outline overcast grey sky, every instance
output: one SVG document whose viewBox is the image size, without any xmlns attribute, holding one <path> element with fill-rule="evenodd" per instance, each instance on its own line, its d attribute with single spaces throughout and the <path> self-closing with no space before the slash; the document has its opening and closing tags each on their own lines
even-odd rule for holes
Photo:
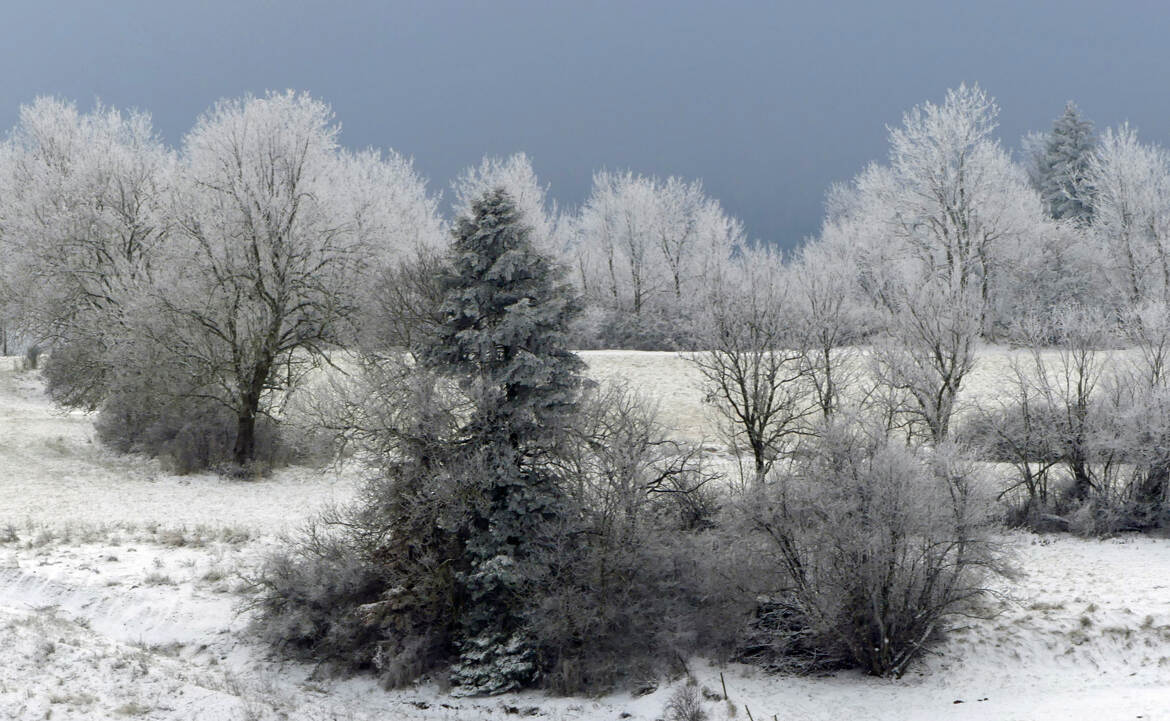
<svg viewBox="0 0 1170 721">
<path fill-rule="evenodd" d="M 348 147 L 391 147 L 412 157 L 435 189 L 446 189 L 452 176 L 485 155 L 526 151 L 562 206 L 577 206 L 587 194 L 593 171 L 603 167 L 703 179 L 708 191 L 745 222 L 750 235 L 790 247 L 819 228 L 824 191 L 886 153 L 886 125 L 897 124 L 905 110 L 962 82 L 979 82 L 1001 104 L 1001 139 L 1014 149 L 1024 131 L 1046 128 L 1071 98 L 1099 128 L 1129 119 L 1147 140 L 1166 142 L 1170 129 L 1170 6 L 1163 2 L 1007 1 L 759 2 L 486 0 L 482 2 L 430 2 L 120 1 L 66 2 L 9 0 L 0 19 L 0 126 L 12 127 L 19 105 L 43 93 L 63 96 L 88 109 L 96 97 L 115 106 L 148 109 L 165 138 L 176 145 L 198 114 L 219 98 L 295 87 L 332 103 Z"/>
</svg>

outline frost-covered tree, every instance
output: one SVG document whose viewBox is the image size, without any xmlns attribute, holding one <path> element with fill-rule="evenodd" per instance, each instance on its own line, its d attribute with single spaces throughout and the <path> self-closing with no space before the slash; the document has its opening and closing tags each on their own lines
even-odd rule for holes
<svg viewBox="0 0 1170 721">
<path fill-rule="evenodd" d="M 569 222 L 562 215 L 555 202 L 549 198 L 547 186 L 541 184 L 529 157 L 523 152 L 504 157 L 484 157 L 478 165 L 467 168 L 451 183 L 454 194 L 453 215 L 459 217 L 470 214 L 472 204 L 492 189 L 502 188 L 509 194 L 532 229 L 532 238 L 539 251 L 559 260 L 566 254 L 570 240 Z"/>
<path fill-rule="evenodd" d="M 23 278 L 19 291 L 25 300 L 26 318 L 39 334 L 53 337 L 78 314 L 117 305 L 126 285 L 147 272 L 150 256 L 166 235 L 162 207 L 174 161 L 152 129 L 149 116 L 99 106 L 89 113 L 80 113 L 73 104 L 50 98 L 40 98 L 21 109 L 20 120 L 8 140 L 3 221 L 6 254 Z"/>
<path fill-rule="evenodd" d="M 1115 130 L 1109 128 L 1102 134 L 1098 148 L 1089 165 L 1089 181 L 1094 190 L 1094 217 L 1092 231 L 1107 258 L 1106 264 L 1110 279 L 1121 302 L 1134 306 L 1149 302 L 1164 302 L 1170 299 L 1170 155 L 1161 147 L 1139 142 L 1136 130 L 1126 124 Z"/>
<path fill-rule="evenodd" d="M 20 314 L 20 298 L 15 289 L 20 279 L 19 269 L 14 257 L 14 249 L 11 244 L 5 242 L 5 233 L 0 230 L 0 355 L 8 356 L 10 342 L 14 337 Z M 6 197 L 10 194 L 9 187 L 13 154 L 10 143 L 0 144 L 0 198 Z M 0 211 L 0 229 L 5 227 L 4 219 L 8 210 Z"/>
<path fill-rule="evenodd" d="M 415 169 L 411 160 L 392 150 L 380 151 L 371 149 L 358 152 L 340 152 L 339 188 L 328 199 L 352 225 L 353 235 L 371 240 L 372 263 L 395 265 L 414 259 L 419 253 L 442 251 L 447 241 L 446 230 L 440 218 L 437 200 L 428 193 L 425 181 Z"/>
<path fill-rule="evenodd" d="M 845 203 L 827 221 L 820 237 L 806 252 L 816 251 L 824 257 L 839 258 L 853 276 L 832 293 L 854 292 L 861 301 L 857 317 L 871 343 L 868 374 L 877 387 L 858 389 L 862 407 L 880 412 L 888 430 L 903 429 L 910 434 L 921 433 L 939 442 L 947 437 L 961 384 L 974 365 L 976 347 L 982 331 L 983 301 L 979 284 L 963 285 L 945 274 L 931 273 L 911 249 L 896 242 L 890 243 L 882 218 L 889 217 L 879 198 L 865 191 L 867 182 L 884 182 L 888 169 L 873 165 L 858 178 L 858 192 L 836 198 Z M 829 368 L 818 362 L 819 384 L 824 385 L 834 358 L 829 352 Z M 820 301 L 822 313 L 834 309 L 827 297 Z M 816 338 L 822 333 L 813 330 L 814 343 L 824 344 Z M 849 365 L 837 363 L 838 370 L 848 371 Z"/>
<path fill-rule="evenodd" d="M 977 86 L 962 86 L 948 92 L 942 106 L 927 102 L 904 115 L 903 125 L 890 131 L 891 152 L 888 172 L 867 174 L 858 182 L 862 193 L 876 193 L 889 214 L 888 228 L 919 264 L 924 277 L 935 277 L 957 292 L 977 287 L 984 313 L 988 305 L 1001 247 L 1027 233 L 1039 219 L 1036 197 L 1027 186 L 1025 176 L 993 137 L 998 109 L 993 99 Z"/>
<path fill-rule="evenodd" d="M 1013 244 L 1005 250 L 1003 265 L 1005 272 L 998 277 L 993 292 L 992 314 L 995 321 L 996 338 L 1019 342 L 1030 342 L 1034 340 L 1020 335 L 1020 319 L 1033 318 L 1049 327 L 1055 327 L 1059 315 L 1070 305 L 1104 308 L 1110 305 L 1110 292 L 1103 253 L 1097 244 L 1091 227 L 1062 221 L 1048 221 L 1037 226 L 1024 242 Z"/>
<path fill-rule="evenodd" d="M 853 390 L 860 378 L 860 359 L 856 344 L 863 339 L 871 324 L 870 315 L 860 300 L 852 270 L 856 266 L 855 249 L 841 247 L 839 243 L 830 242 L 805 245 L 787 269 L 790 279 L 788 285 L 792 311 L 794 347 L 801 349 L 809 381 L 812 385 L 823 420 L 827 420 L 849 402 L 847 391 Z M 825 232 L 829 234 L 836 232 L 834 227 L 826 226 Z"/>
<path fill-rule="evenodd" d="M 889 165 L 870 165 L 847 187 L 834 190 L 821 243 L 852 246 L 856 285 L 874 308 L 874 329 L 879 339 L 874 354 L 878 375 L 889 392 L 886 406 L 903 409 L 937 441 L 946 439 L 959 390 L 974 361 L 974 348 L 980 337 L 997 331 L 994 292 L 1010 279 L 1009 259 L 1017 257 L 1045 220 L 1036 194 L 993 136 L 997 109 L 992 99 L 978 87 L 961 86 L 948 92 L 942 105 L 926 103 L 906 113 L 902 127 L 891 129 Z"/>
<path fill-rule="evenodd" d="M 848 185 L 833 188 L 827 202 L 828 214 L 820 242 L 847 243 L 856 263 L 858 284 L 877 308 L 900 304 L 896 297 L 931 280 L 965 295 L 971 289 L 981 299 L 976 309 L 984 333 L 995 333 L 994 294 L 1007 280 L 1013 259 L 1033 240 L 1037 228 L 1045 222 L 1038 196 L 1029 186 L 1024 171 L 1012 162 L 993 136 L 997 109 L 992 99 L 980 88 L 963 86 L 948 92 L 942 105 L 928 102 L 906 113 L 902 126 L 890 130 L 890 155 L 888 164 L 871 164 Z"/>
<path fill-rule="evenodd" d="M 83 114 L 71 103 L 49 98 L 41 98 L 21 108 L 20 119 L 0 155 L 0 244 L 3 250 L 3 280 L 0 285 L 7 320 L 34 340 L 50 343 L 57 348 L 71 347 L 75 362 L 65 372 L 51 376 L 51 392 L 62 402 L 93 406 L 104 391 L 112 364 L 109 354 L 125 340 L 125 309 L 137 286 L 149 278 L 167 234 L 166 201 L 173 181 L 174 157 L 152 130 L 149 115 L 123 112 L 102 106 Z"/>
<path fill-rule="evenodd" d="M 874 375 L 881 384 L 895 392 L 890 398 L 897 404 L 889 409 L 889 417 L 903 416 L 911 421 L 911 429 L 922 428 L 933 442 L 940 443 L 948 439 L 962 384 L 976 364 L 976 349 L 980 336 L 979 310 L 980 298 L 974 290 L 953 289 L 933 280 L 914 288 L 905 286 L 909 292 L 899 296 L 897 304 L 888 307 L 891 318 L 887 320 L 885 333 L 875 342 L 872 358 Z"/>
<path fill-rule="evenodd" d="M 426 217 L 430 207 L 412 170 L 392 156 L 385 168 L 375 156 L 353 158 L 340 154 L 330 107 L 304 94 L 289 92 L 220 102 L 197 122 L 185 139 L 178 186 L 173 198 L 174 240 L 168 247 L 166 271 L 159 273 L 150 292 L 149 314 L 140 328 L 148 342 L 164 349 L 190 382 L 182 395 L 222 405 L 235 416 L 234 463 L 248 464 L 255 452 L 257 418 L 271 414 L 281 392 L 294 387 L 306 371 L 326 358 L 325 351 L 352 336 L 348 326 L 360 305 L 359 293 L 397 236 L 413 243 L 429 226 L 416 230 L 412 223 Z M 415 209 L 414 216 L 377 207 L 378 197 L 396 197 Z"/>
<path fill-rule="evenodd" d="M 537 670 L 536 650 L 524 628 L 521 601 L 524 586 L 542 575 L 540 552 L 559 513 L 560 489 L 548 462 L 549 453 L 568 428 L 577 406 L 583 363 L 567 349 L 567 325 L 580 310 L 575 293 L 555 264 L 535 250 L 531 227 L 506 191 L 496 188 L 471 204 L 471 213 L 457 220 L 449 267 L 442 277 L 441 320 L 423 357 L 423 365 L 457 382 L 467 399 L 466 420 L 460 432 L 456 462 L 466 475 L 462 484 L 470 501 L 464 531 L 470 569 L 465 580 L 468 602 L 461 619 L 460 658 L 453 670 L 452 681 L 466 693 L 499 693 L 531 683 Z"/>
<path fill-rule="evenodd" d="M 607 313 L 612 325 L 625 325 L 602 333 L 620 342 L 622 338 L 663 336 L 667 325 L 677 334 L 679 321 L 692 316 L 702 296 L 705 281 L 723 267 L 744 243 L 743 224 L 726 214 L 717 201 L 706 196 L 699 181 L 689 182 L 673 177 L 662 179 L 633 174 L 602 171 L 594 175 L 593 189 L 577 220 L 576 268 L 579 282 L 587 298 Z M 685 342 L 685 338 L 661 339 L 669 345 Z"/>
<path fill-rule="evenodd" d="M 1095 146 L 1092 123 L 1082 117 L 1076 105 L 1070 101 L 1061 116 L 1055 120 L 1051 131 L 1047 133 L 1035 160 L 1034 186 L 1040 195 L 1046 212 L 1054 219 L 1089 223 L 1092 218 L 1092 189 L 1089 179 L 1089 169 Z"/>
<path fill-rule="evenodd" d="M 752 456 L 754 485 L 761 485 L 776 460 L 784 458 L 793 448 L 796 439 L 808 431 L 809 421 L 821 408 L 822 396 L 815 392 L 800 335 L 795 323 L 778 254 L 765 247 L 747 249 L 704 298 L 705 308 L 698 323 L 698 350 L 686 356 L 702 377 L 705 391 L 726 422 L 728 434 L 735 446 L 746 446 Z"/>
<path fill-rule="evenodd" d="M 418 293 L 425 294 L 434 283 L 428 272 L 446 247 L 448 234 L 440 215 L 437 200 L 428 193 L 425 182 L 415 170 L 410 160 L 392 151 L 367 151 L 342 154 L 345 182 L 342 191 L 332 198 L 339 212 L 353 220 L 356 236 L 371 239 L 370 281 L 353 284 L 359 310 L 355 320 L 356 339 L 345 338 L 345 345 L 357 345 L 371 352 L 414 347 L 410 336 L 417 334 L 420 325 L 414 321 L 403 323 L 404 315 L 424 313 Z"/>
</svg>

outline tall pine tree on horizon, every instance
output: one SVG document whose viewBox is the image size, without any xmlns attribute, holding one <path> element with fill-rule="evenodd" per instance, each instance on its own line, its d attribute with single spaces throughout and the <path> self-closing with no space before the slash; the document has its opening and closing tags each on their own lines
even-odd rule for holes
<svg viewBox="0 0 1170 721">
<path fill-rule="evenodd" d="M 1092 123 L 1082 117 L 1075 103 L 1069 101 L 1060 117 L 1056 119 L 1036 162 L 1035 186 L 1041 197 L 1045 211 L 1051 218 L 1087 223 L 1092 219 L 1092 191 L 1088 179 L 1089 162 L 1096 146 Z"/>
<path fill-rule="evenodd" d="M 509 194 L 499 188 L 485 193 L 456 224 L 448 269 L 440 279 L 443 295 L 439 324 L 422 358 L 425 365 L 458 383 L 469 404 L 456 455 L 468 499 L 465 547 L 470 569 L 462 581 L 468 601 L 462 612 L 458 662 L 452 668 L 452 682 L 463 695 L 496 694 L 530 685 L 538 672 L 536 650 L 523 626 L 523 590 L 543 575 L 542 551 L 560 505 L 559 484 L 547 461 L 576 412 L 584 363 L 568 349 L 567 326 L 579 312 L 579 303 L 562 270 L 534 249 L 530 230 Z"/>
</svg>

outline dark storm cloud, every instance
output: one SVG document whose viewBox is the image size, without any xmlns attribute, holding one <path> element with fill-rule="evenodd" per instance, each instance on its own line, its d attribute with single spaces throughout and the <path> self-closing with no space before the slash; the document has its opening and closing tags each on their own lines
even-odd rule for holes
<svg viewBox="0 0 1170 721">
<path fill-rule="evenodd" d="M 482 155 L 527 151 L 561 205 L 574 206 L 586 196 L 593 170 L 605 167 L 702 178 L 709 192 L 745 221 L 750 234 L 789 247 L 818 228 L 824 191 L 831 182 L 850 178 L 867 162 L 885 157 L 885 125 L 898 123 L 903 111 L 962 82 L 978 82 L 996 96 L 1002 108 L 1000 135 L 1013 148 L 1024 131 L 1046 128 L 1070 98 L 1100 127 L 1130 119 L 1148 140 L 1164 142 L 1170 122 L 1169 11 L 1163 3 L 1037 2 L 915 2 L 795 3 L 773 2 L 579 2 L 523 1 L 390 3 L 368 0 L 346 3 L 184 2 L 9 3 L 0 30 L 5 72 L 0 75 L 0 124 L 12 126 L 19 104 L 43 93 L 150 110 L 165 138 L 176 144 L 197 114 L 219 98 L 268 89 L 303 88 L 333 104 L 348 146 L 390 146 L 412 156 L 437 189 Z"/>
</svg>

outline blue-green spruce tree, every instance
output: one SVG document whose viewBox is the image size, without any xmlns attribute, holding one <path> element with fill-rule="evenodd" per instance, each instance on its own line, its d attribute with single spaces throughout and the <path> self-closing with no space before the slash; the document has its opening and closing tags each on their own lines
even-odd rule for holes
<svg viewBox="0 0 1170 721">
<path fill-rule="evenodd" d="M 576 414 L 583 362 L 567 349 L 567 326 L 579 311 L 579 301 L 560 268 L 533 248 L 532 231 L 507 192 L 495 188 L 472 203 L 469 214 L 457 220 L 449 264 L 440 281 L 443 292 L 438 325 L 423 355 L 424 365 L 459 384 L 468 405 L 450 464 L 459 471 L 465 510 L 462 532 L 466 559 L 463 582 L 465 598 L 456 644 L 459 657 L 452 670 L 452 681 L 460 694 L 495 694 L 532 684 L 538 672 L 537 653 L 523 622 L 526 591 L 538 584 L 544 573 L 544 549 L 563 508 L 557 477 L 549 461 Z"/>
<path fill-rule="evenodd" d="M 1046 212 L 1053 218 L 1088 223 L 1092 218 L 1092 192 L 1088 178 L 1090 162 L 1096 146 L 1092 123 L 1082 117 L 1075 104 L 1069 102 L 1061 116 L 1055 120 L 1052 130 L 1047 134 L 1043 149 L 1038 158 L 1034 178 Z"/>
</svg>

